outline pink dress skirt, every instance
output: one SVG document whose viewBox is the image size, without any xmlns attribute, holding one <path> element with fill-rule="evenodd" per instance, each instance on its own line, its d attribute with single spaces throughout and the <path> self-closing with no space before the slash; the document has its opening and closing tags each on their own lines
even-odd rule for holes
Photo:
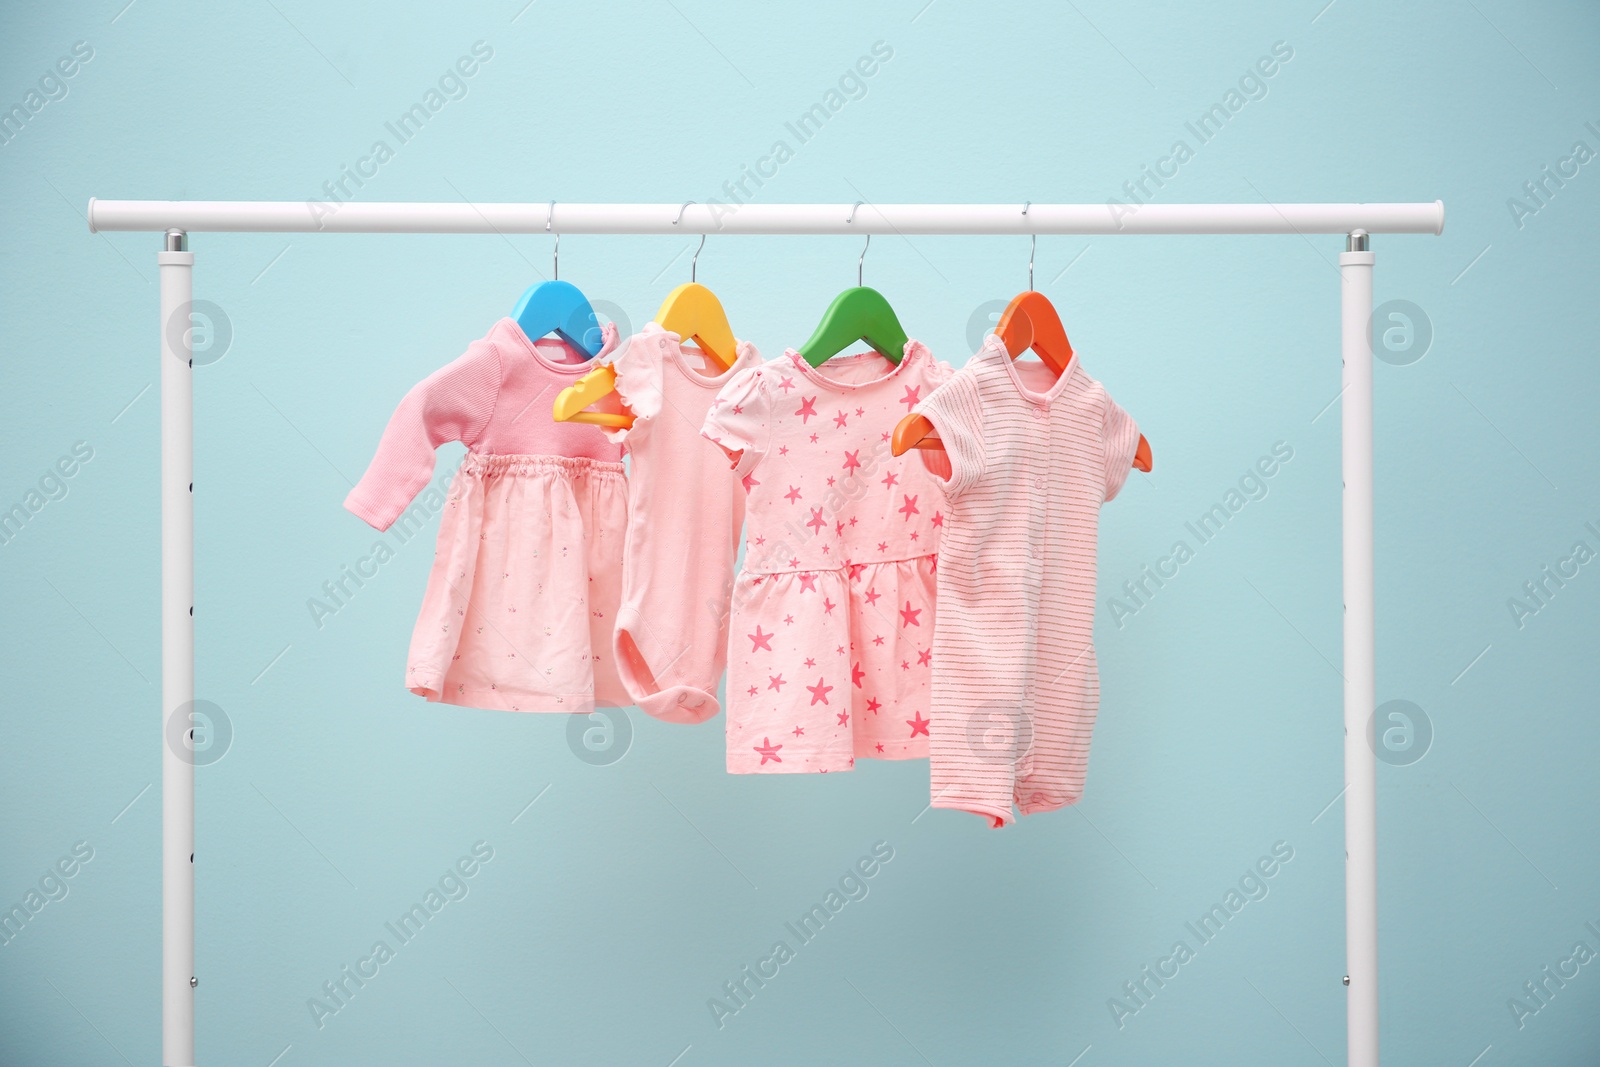
<svg viewBox="0 0 1600 1067">
<path fill-rule="evenodd" d="M 547 455 L 482 455 L 470 451 L 452 483 L 440 528 L 434 562 L 408 654 L 406 681 L 409 690 L 431 701 L 508 711 L 587 712 L 596 706 L 619 707 L 632 703 L 616 672 L 611 639 L 621 596 L 621 561 L 627 525 L 627 487 L 621 462 Z"/>
</svg>

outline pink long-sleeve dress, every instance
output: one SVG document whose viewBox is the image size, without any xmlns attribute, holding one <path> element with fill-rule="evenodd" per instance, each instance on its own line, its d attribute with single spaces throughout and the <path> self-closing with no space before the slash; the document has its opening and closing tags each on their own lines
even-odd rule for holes
<svg viewBox="0 0 1600 1067">
<path fill-rule="evenodd" d="M 347 509 L 381 531 L 396 521 L 431 479 L 438 445 L 461 440 L 469 450 L 447 494 L 431 573 L 410 644 L 404 681 L 411 691 L 433 701 L 497 710 L 579 712 L 631 703 L 614 667 L 612 634 L 621 594 L 621 559 L 627 523 L 627 495 L 620 450 L 596 425 L 556 422 L 551 409 L 556 395 L 594 365 L 559 339 L 530 340 L 514 320 L 506 317 L 456 359 L 413 387 L 391 417 L 369 468 L 344 502 Z M 616 346 L 616 330 L 605 326 L 603 353 Z"/>
</svg>

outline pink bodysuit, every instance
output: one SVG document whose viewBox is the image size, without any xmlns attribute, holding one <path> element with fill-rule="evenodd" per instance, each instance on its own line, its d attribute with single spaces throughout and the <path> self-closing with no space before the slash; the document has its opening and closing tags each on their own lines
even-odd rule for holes
<svg viewBox="0 0 1600 1067">
<path fill-rule="evenodd" d="M 794 352 L 736 375 L 716 398 L 702 432 L 730 455 L 748 491 L 745 557 L 734 587 L 729 639 L 727 765 L 731 773 L 843 771 L 858 758 L 901 759 L 927 756 L 930 724 L 929 683 L 933 654 L 935 561 L 943 515 L 939 485 L 915 456 L 891 456 L 890 437 L 898 419 L 951 374 L 920 342 L 909 341 L 898 366 L 873 351 L 834 359 L 814 369 Z"/>
<path fill-rule="evenodd" d="M 1077 801 L 1082 794 L 1100 687 L 1092 641 L 1099 509 L 1123 486 L 1140 436 L 1134 421 L 1073 358 L 1059 379 L 1037 360 L 1014 361 L 993 335 L 976 356 L 915 409 L 932 421 L 946 451 L 924 453 L 924 461 L 945 468 L 949 511 L 939 550 L 939 626 L 935 637 L 932 695 L 939 723 L 930 751 L 931 804 L 986 815 L 996 827 L 1012 821 L 1013 803 L 1025 814 L 1051 810 Z"/>
<path fill-rule="evenodd" d="M 553 421 L 554 395 L 593 366 L 560 339 L 530 340 L 514 320 L 506 317 L 462 355 L 411 389 L 392 416 L 368 470 L 344 502 L 347 509 L 382 531 L 392 525 L 432 476 L 435 447 L 458 439 L 470 449 L 447 494 L 432 570 L 412 638 L 406 670 L 407 688 L 433 701 L 499 710 L 588 712 L 597 704 L 622 707 L 631 702 L 613 667 L 611 639 L 621 589 L 621 560 L 627 517 L 627 492 L 619 450 L 596 426 Z M 604 349 L 616 346 L 616 329 L 604 327 Z"/>
<path fill-rule="evenodd" d="M 621 346 L 611 360 L 618 394 L 636 419 L 630 428 L 605 430 L 610 439 L 623 443 L 629 459 L 629 522 L 623 565 L 623 597 L 614 636 L 615 664 L 633 701 L 646 713 L 669 722 L 698 723 L 718 713 L 717 691 L 726 660 L 729 602 L 745 505 L 745 490 L 723 453 L 698 432 L 719 389 L 737 373 L 760 362 L 754 347 L 741 341 L 733 367 L 726 369 L 697 349 L 683 347 L 680 336 L 651 323 Z"/>
</svg>

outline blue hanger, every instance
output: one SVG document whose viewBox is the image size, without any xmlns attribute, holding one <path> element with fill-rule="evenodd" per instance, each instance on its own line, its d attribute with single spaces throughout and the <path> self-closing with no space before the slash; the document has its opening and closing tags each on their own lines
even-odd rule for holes
<svg viewBox="0 0 1600 1067">
<path fill-rule="evenodd" d="M 553 333 L 585 354 L 585 358 L 591 359 L 601 351 L 602 333 L 592 306 L 579 289 L 570 283 L 559 280 L 559 234 L 555 234 L 555 249 L 553 253 L 553 279 L 530 286 L 522 295 L 510 315 L 532 341 Z M 547 232 L 552 229 L 547 218 Z M 555 204 L 551 201 L 551 217 Z"/>
<path fill-rule="evenodd" d="M 511 315 L 532 341 L 553 333 L 592 359 L 602 348 L 602 335 L 595 313 L 586 297 L 569 282 L 553 280 L 533 285 L 526 290 Z"/>
</svg>

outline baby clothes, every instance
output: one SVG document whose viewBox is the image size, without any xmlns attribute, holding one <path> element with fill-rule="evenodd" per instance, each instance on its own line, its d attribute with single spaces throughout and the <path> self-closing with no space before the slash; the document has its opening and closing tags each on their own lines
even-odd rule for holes
<svg viewBox="0 0 1600 1067">
<path fill-rule="evenodd" d="M 506 317 L 459 357 L 412 388 L 392 416 L 368 470 L 344 502 L 347 509 L 382 531 L 394 523 L 433 474 L 435 448 L 446 441 L 461 440 L 469 449 L 446 497 L 432 570 L 411 641 L 406 672 L 406 687 L 429 700 L 497 710 L 578 712 L 630 703 L 614 667 L 610 642 L 621 591 L 621 558 L 627 519 L 627 491 L 618 447 L 595 426 L 553 420 L 554 395 L 592 367 L 574 348 L 555 338 L 531 341 L 515 321 Z M 604 351 L 616 346 L 617 332 L 608 324 L 603 333 Z"/>
<path fill-rule="evenodd" d="M 623 442 L 629 458 L 629 521 L 622 568 L 622 601 L 613 638 L 616 667 L 631 698 L 648 714 L 669 722 L 699 723 L 718 713 L 717 688 L 725 666 L 729 604 L 740 529 L 744 521 L 745 490 L 721 451 L 698 432 L 719 389 L 738 373 L 761 362 L 754 347 L 740 341 L 734 365 L 726 369 L 698 349 L 683 347 L 680 336 L 651 322 L 611 359 L 618 394 L 636 419 L 631 427 L 605 430 L 611 440 Z"/>
<path fill-rule="evenodd" d="M 745 557 L 735 580 L 730 621 L 727 696 L 727 768 L 731 773 L 840 771 L 852 768 L 856 758 L 903 759 L 927 756 L 930 723 L 929 680 L 933 661 L 935 561 L 944 514 L 937 482 L 918 460 L 890 454 L 890 436 L 898 420 L 952 373 L 918 342 L 908 341 L 898 366 L 873 351 L 834 359 L 815 369 L 794 352 L 736 375 L 716 398 L 702 432 L 730 455 L 748 493 Z"/>
<path fill-rule="evenodd" d="M 1134 422 L 1072 358 L 1059 380 L 1040 362 L 1015 363 L 993 335 L 971 361 L 915 409 L 933 422 L 947 454 L 925 453 L 928 466 L 949 465 L 945 491 L 949 509 L 941 542 L 938 575 L 939 624 L 933 644 L 932 698 L 939 719 L 930 750 L 932 805 L 988 815 L 997 827 L 1013 821 L 1012 802 L 1025 814 L 1056 809 L 1081 798 L 1099 691 L 1092 637 L 1099 507 L 1117 494 L 1127 476 L 1140 435 Z"/>
</svg>

